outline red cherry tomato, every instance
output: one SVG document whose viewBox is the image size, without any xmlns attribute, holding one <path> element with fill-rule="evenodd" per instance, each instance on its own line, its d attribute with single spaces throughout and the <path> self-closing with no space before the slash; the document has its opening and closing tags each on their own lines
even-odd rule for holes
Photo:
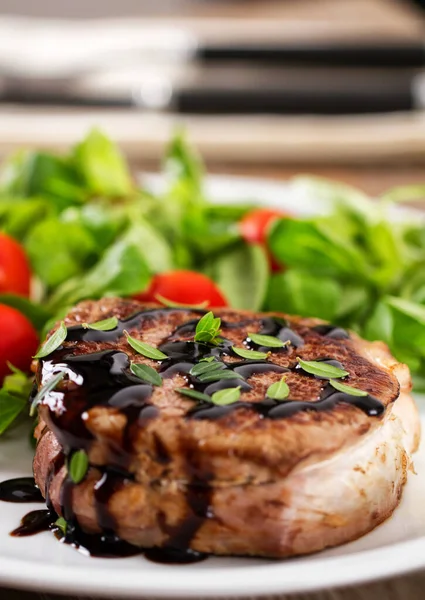
<svg viewBox="0 0 425 600">
<path fill-rule="evenodd" d="M 256 243 L 262 245 L 267 251 L 271 267 L 274 272 L 282 270 L 282 266 L 277 263 L 270 253 L 267 247 L 267 238 L 268 232 L 273 222 L 279 218 L 286 217 L 287 213 L 274 209 L 258 208 L 247 213 L 242 219 L 239 224 L 240 231 L 243 238 L 247 243 L 252 244 Z"/>
<path fill-rule="evenodd" d="M 10 371 L 7 362 L 24 371 L 29 371 L 32 357 L 36 353 L 39 341 L 37 333 L 30 321 L 21 313 L 15 309 L 6 305 L 0 304 L 0 383 Z"/>
<path fill-rule="evenodd" d="M 158 274 L 154 276 L 149 287 L 145 292 L 135 295 L 135 298 L 147 302 L 159 302 L 161 297 L 172 302 L 185 305 L 197 305 L 208 301 L 208 307 L 222 307 L 227 306 L 227 302 L 225 298 L 213 281 L 203 274 L 187 270 L 176 270 Z"/>
<path fill-rule="evenodd" d="M 29 263 L 25 253 L 23 249 L 19 243 L 4 233 L 0 233 L 0 293 L 14 293 L 28 297 L 30 290 L 30 283 L 31 273 Z"/>
</svg>

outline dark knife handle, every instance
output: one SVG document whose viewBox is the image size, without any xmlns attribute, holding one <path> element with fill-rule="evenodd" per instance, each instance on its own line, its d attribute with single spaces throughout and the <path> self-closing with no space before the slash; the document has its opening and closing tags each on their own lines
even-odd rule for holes
<svg viewBox="0 0 425 600">
<path fill-rule="evenodd" d="M 238 61 L 271 65 L 288 66 L 362 67 L 401 68 L 419 68 L 425 66 L 425 47 L 419 43 L 382 44 L 363 44 L 349 45 L 339 44 L 267 45 L 243 44 L 212 46 L 206 46 L 198 48 L 198 57 L 200 61 L 219 63 Z"/>
</svg>

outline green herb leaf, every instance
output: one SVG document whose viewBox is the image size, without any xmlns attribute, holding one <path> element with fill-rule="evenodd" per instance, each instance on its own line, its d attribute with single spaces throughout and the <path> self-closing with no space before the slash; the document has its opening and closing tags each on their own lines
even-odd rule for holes
<svg viewBox="0 0 425 600">
<path fill-rule="evenodd" d="M 218 381 L 222 380 L 241 379 L 245 378 L 240 374 L 231 370 L 225 369 L 227 370 L 215 370 L 212 372 L 208 372 L 204 373 L 198 377 L 199 381 L 203 383 L 209 383 Z"/>
<path fill-rule="evenodd" d="M 196 327 L 195 335 L 194 340 L 196 342 L 213 343 L 214 344 L 219 333 L 221 324 L 221 318 L 215 318 L 212 312 L 208 312 L 200 319 Z"/>
<path fill-rule="evenodd" d="M 161 375 L 154 369 L 148 365 L 131 362 L 130 368 L 131 372 L 145 382 L 157 386 L 162 386 L 163 381 Z"/>
<path fill-rule="evenodd" d="M 188 388 L 177 388 L 176 391 L 181 394 L 190 398 L 193 399 L 206 402 L 211 402 L 211 397 L 206 394 L 204 394 L 195 390 Z"/>
<path fill-rule="evenodd" d="M 67 336 L 67 328 L 64 322 L 62 321 L 59 327 L 44 343 L 38 351 L 34 357 L 34 358 L 38 359 L 49 355 L 59 347 L 60 347 L 65 340 Z"/>
<path fill-rule="evenodd" d="M 201 358 L 199 362 L 203 362 L 210 363 L 217 360 L 215 356 L 210 356 L 208 357 Z"/>
<path fill-rule="evenodd" d="M 323 362 L 317 361 L 305 361 L 299 358 L 298 357 L 298 362 L 302 369 L 308 373 L 322 378 L 327 379 L 341 378 L 349 375 L 349 372 L 329 364 Z"/>
<path fill-rule="evenodd" d="M 168 299 L 159 294 L 155 294 L 155 299 L 161 304 L 168 307 L 175 308 L 201 309 L 207 308 L 210 302 L 207 300 L 198 304 L 185 304 L 176 302 Z"/>
<path fill-rule="evenodd" d="M 68 469 L 69 475 L 73 482 L 76 484 L 80 483 L 85 477 L 89 467 L 89 462 L 87 453 L 83 449 L 78 451 L 74 452 L 68 461 Z"/>
<path fill-rule="evenodd" d="M 281 348 L 289 344 L 289 341 L 283 341 L 276 337 L 272 336 L 252 333 L 249 332 L 248 335 L 251 340 L 256 344 L 260 346 L 268 347 L 273 348 Z"/>
<path fill-rule="evenodd" d="M 154 347 L 148 344 L 136 339 L 129 335 L 127 331 L 124 331 L 124 333 L 130 346 L 140 354 L 146 357 L 151 359 L 160 361 L 168 358 L 166 354 L 162 353 L 161 351 Z"/>
<path fill-rule="evenodd" d="M 277 400 L 282 400 L 286 399 L 289 395 L 290 390 L 283 376 L 280 381 L 274 383 L 268 387 L 267 392 L 267 397 Z"/>
<path fill-rule="evenodd" d="M 58 529 L 60 529 L 63 535 L 66 535 L 67 528 L 67 524 L 66 520 L 62 517 L 59 517 L 55 523 L 56 527 L 58 527 Z"/>
<path fill-rule="evenodd" d="M 240 391 L 240 387 L 235 388 L 229 388 L 217 391 L 212 395 L 211 400 L 214 404 L 221 406 L 229 405 L 237 402 L 240 398 L 241 393 Z"/>
<path fill-rule="evenodd" d="M 237 354 L 239 356 L 246 359 L 260 359 L 258 360 L 267 359 L 268 357 L 268 353 L 251 350 L 244 348 L 236 347 L 232 347 L 233 352 Z"/>
<path fill-rule="evenodd" d="M 57 385 L 61 382 L 65 375 L 65 372 L 60 372 L 46 382 L 41 389 L 40 389 L 32 402 L 30 410 L 30 416 L 33 416 L 35 414 L 35 410 L 39 403 L 41 403 L 45 396 L 55 389 Z"/>
<path fill-rule="evenodd" d="M 222 370 L 226 369 L 226 365 L 222 362 L 217 361 L 208 362 L 200 363 L 196 364 L 190 371 L 190 375 L 197 377 L 207 373 L 211 373 Z"/>
<path fill-rule="evenodd" d="M 118 324 L 118 320 L 116 316 L 109 318 L 93 323 L 82 323 L 82 327 L 86 329 L 91 329 L 99 331 L 110 331 L 116 328 Z"/>
<path fill-rule="evenodd" d="M 339 391 L 350 395 L 355 396 L 361 397 L 368 396 L 368 393 L 364 391 L 342 383 L 340 381 L 331 379 L 330 383 L 335 389 Z"/>
</svg>

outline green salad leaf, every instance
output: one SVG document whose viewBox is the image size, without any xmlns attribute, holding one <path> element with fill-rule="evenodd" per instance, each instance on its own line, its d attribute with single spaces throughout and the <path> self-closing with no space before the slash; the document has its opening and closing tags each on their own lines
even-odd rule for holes
<svg viewBox="0 0 425 600">
<path fill-rule="evenodd" d="M 264 249 L 258 245 L 249 245 L 241 243 L 234 248 L 225 252 L 216 258 L 208 265 L 207 272 L 215 281 L 223 292 L 232 307 L 239 309 L 260 310 L 266 297 L 269 275 L 268 260 Z"/>
<path fill-rule="evenodd" d="M 77 171 L 80 175 L 89 191 L 94 195 L 113 197 L 124 197 L 133 193 L 134 189 L 133 183 L 127 166 L 124 158 L 116 146 L 103 133 L 94 128 L 82 142 L 75 147 L 73 155 L 74 163 Z"/>
<path fill-rule="evenodd" d="M 28 403 L 27 399 L 10 393 L 3 389 L 0 389 L 0 435 L 4 433 L 24 410 Z"/>
<path fill-rule="evenodd" d="M 81 225 L 72 223 L 64 223 L 56 218 L 49 218 L 36 224 L 26 238 L 25 245 L 33 270 L 48 288 L 55 288 L 71 278 L 82 274 L 93 265 L 97 257 L 96 245 L 90 233 Z"/>
</svg>

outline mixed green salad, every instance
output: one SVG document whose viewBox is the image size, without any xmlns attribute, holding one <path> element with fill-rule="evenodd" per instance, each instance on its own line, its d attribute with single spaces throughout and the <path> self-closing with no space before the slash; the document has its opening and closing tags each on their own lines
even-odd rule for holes
<svg viewBox="0 0 425 600">
<path fill-rule="evenodd" d="M 393 203 L 425 196 L 423 186 L 392 190 L 377 201 L 356 190 L 330 182 L 311 180 L 309 185 L 318 203 L 332 203 L 327 215 L 299 218 L 296 205 L 292 214 L 272 210 L 274 219 L 258 215 L 261 198 L 247 198 L 245 203 L 219 205 L 205 195 L 203 164 L 180 132 L 170 142 L 163 162 L 164 188 L 159 194 L 140 187 L 117 147 L 99 131 L 94 130 L 66 155 L 24 150 L 8 159 L 2 167 L 0 179 L 0 232 L 18 241 L 28 258 L 32 274 L 32 290 L 29 298 L 1 282 L 2 258 L 0 241 L 0 306 L 12 307 L 28 319 L 40 339 L 79 300 L 109 296 L 135 296 L 144 298 L 159 274 L 187 271 L 201 272 L 211 279 L 223 303 L 238 309 L 271 310 L 318 317 L 354 330 L 366 338 L 384 340 L 398 359 L 409 364 L 418 389 L 425 388 L 425 221 L 420 217 L 390 218 Z M 9 364 L 0 394 L 0 434 L 28 407 L 28 394 L 32 381 L 27 370 Z M 164 303 L 194 304 L 185 294 L 175 299 L 159 290 L 154 299 Z M 4 342 L 0 361 L 13 363 Z M 216 304 L 213 297 L 200 298 L 202 305 Z"/>
</svg>

